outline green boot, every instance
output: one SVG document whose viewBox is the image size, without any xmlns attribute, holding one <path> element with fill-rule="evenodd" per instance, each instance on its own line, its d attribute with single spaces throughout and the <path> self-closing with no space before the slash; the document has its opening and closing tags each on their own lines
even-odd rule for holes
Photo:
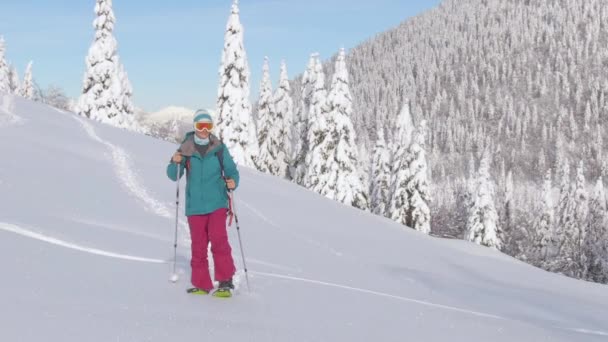
<svg viewBox="0 0 608 342">
<path fill-rule="evenodd" d="M 213 294 L 213 296 L 221 298 L 230 298 L 232 295 L 232 289 L 234 289 L 234 286 L 232 282 L 232 279 L 231 279 L 227 281 L 221 281 L 219 284 L 218 290 L 216 290 Z"/>
<path fill-rule="evenodd" d="M 210 292 L 199 288 L 189 288 L 188 290 L 187 288 L 187 293 L 197 295 L 208 295 L 209 293 Z"/>
</svg>

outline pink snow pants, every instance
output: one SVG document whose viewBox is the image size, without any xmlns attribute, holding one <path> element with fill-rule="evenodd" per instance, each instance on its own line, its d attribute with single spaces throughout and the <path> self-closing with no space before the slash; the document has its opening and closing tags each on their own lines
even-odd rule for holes
<svg viewBox="0 0 608 342">
<path fill-rule="evenodd" d="M 209 214 L 188 216 L 188 221 L 190 229 L 192 242 L 191 247 L 192 254 L 191 265 L 192 270 L 191 281 L 194 287 L 210 291 L 214 287 L 210 277 L 208 257 L 208 245 L 211 244 L 211 250 L 213 257 L 216 281 L 226 281 L 232 278 L 236 270 L 232 256 L 232 251 L 229 243 L 226 225 L 227 213 L 227 209 L 221 208 Z"/>
</svg>

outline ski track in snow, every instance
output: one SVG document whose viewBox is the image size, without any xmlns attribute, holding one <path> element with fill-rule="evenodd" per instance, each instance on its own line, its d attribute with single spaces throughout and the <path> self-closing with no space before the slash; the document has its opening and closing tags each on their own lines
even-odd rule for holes
<svg viewBox="0 0 608 342">
<path fill-rule="evenodd" d="M 97 255 L 113 258 L 134 261 L 150 263 L 167 263 L 168 261 L 164 260 L 148 258 L 115 253 L 89 247 L 85 247 L 45 235 L 27 230 L 14 225 L 0 222 L 0 230 L 2 230 L 27 237 L 42 241 L 59 246 L 87 253 Z"/>
<path fill-rule="evenodd" d="M 89 136 L 94 140 L 108 147 L 111 152 L 114 165 L 114 169 L 118 178 L 130 193 L 143 202 L 145 209 L 159 216 L 166 218 L 172 218 L 170 209 L 152 197 L 144 186 L 139 181 L 137 175 L 130 166 L 128 153 L 123 149 L 100 138 L 96 133 L 92 125 L 85 120 L 74 116 L 77 121 L 79 121 Z"/>
<path fill-rule="evenodd" d="M 449 311 L 452 311 L 485 318 L 501 320 L 512 321 L 527 324 L 531 324 L 530 322 L 482 312 L 457 307 L 434 303 L 427 301 L 390 294 L 366 289 L 339 284 L 304 278 L 264 272 L 251 271 L 252 275 L 302 282 L 356 292 L 407 302 Z M 604 336 L 608 336 L 608 332 L 598 331 L 581 328 L 569 328 L 557 326 L 550 327 L 551 328 L 563 330 L 587 335 Z"/>
<path fill-rule="evenodd" d="M 564 330 L 580 333 L 583 334 L 592 335 L 603 336 L 607 336 L 608 338 L 608 332 L 599 331 L 595 331 L 581 328 L 560 328 Z"/>
<path fill-rule="evenodd" d="M 437 304 L 426 301 L 379 292 L 355 287 L 333 283 L 310 279 L 263 272 L 251 271 L 252 274 L 266 277 L 282 279 L 309 283 L 324 286 L 331 287 L 378 296 L 383 297 L 390 298 L 402 301 L 419 304 L 436 308 L 464 313 L 487 318 L 507 320 L 508 318 L 486 313 L 449 306 L 445 305 Z"/>
<path fill-rule="evenodd" d="M 253 271 L 249 272 L 254 275 L 270 278 L 301 282 L 340 289 L 355 292 L 407 302 L 444 310 L 462 313 L 485 318 L 504 320 L 518 321 L 518 320 L 492 314 L 451 306 L 439 304 L 417 299 L 400 296 L 381 292 L 334 283 L 317 280 L 265 272 Z M 159 264 L 165 264 L 173 261 L 141 257 L 110 252 L 94 248 L 86 247 L 71 243 L 39 233 L 33 232 L 11 224 L 0 222 L 0 230 L 10 232 L 15 234 L 45 242 L 62 247 L 79 251 L 95 255 L 131 261 Z M 604 336 L 608 336 L 608 332 L 599 331 L 582 328 L 569 328 L 554 326 L 554 328 L 586 335 Z M 249 259 L 250 262 L 287 269 L 288 268 L 282 266 L 268 263 L 253 259 Z M 237 274 L 237 282 L 242 276 Z"/>
</svg>

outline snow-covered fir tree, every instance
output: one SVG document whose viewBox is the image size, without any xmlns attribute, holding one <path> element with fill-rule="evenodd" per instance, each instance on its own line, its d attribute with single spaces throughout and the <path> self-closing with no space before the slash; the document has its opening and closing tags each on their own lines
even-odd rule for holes
<svg viewBox="0 0 608 342">
<path fill-rule="evenodd" d="M 11 92 L 10 82 L 10 78 L 9 73 L 10 73 L 9 64 L 7 63 L 5 54 L 6 50 L 5 41 L 3 37 L 4 36 L 0 36 L 0 92 L 7 93 Z"/>
<path fill-rule="evenodd" d="M 291 171 L 293 180 L 299 184 L 305 186 L 306 171 L 307 169 L 306 159 L 309 149 L 309 139 L 308 141 L 310 127 L 309 114 L 317 76 L 316 69 L 318 54 L 313 52 L 310 57 L 307 67 L 302 77 L 301 96 L 301 100 L 294 122 L 294 145 L 292 151 L 292 160 Z"/>
<path fill-rule="evenodd" d="M 588 267 L 587 279 L 602 283 L 608 283 L 608 239 L 605 238 L 608 236 L 608 224 L 606 196 L 602 177 L 600 176 L 596 183 L 589 205 L 588 230 L 585 247 Z"/>
<path fill-rule="evenodd" d="M 560 172 L 562 179 L 560 188 L 560 197 L 557 209 L 559 219 L 555 227 L 552 244 L 553 244 L 551 257 L 546 262 L 546 268 L 555 272 L 559 272 L 572 277 L 584 277 L 587 272 L 587 264 L 584 249 L 588 210 L 588 196 L 585 188 L 584 165 L 582 160 L 577 169 L 576 181 L 573 187 L 570 181 L 568 160 L 564 157 L 560 167 Z"/>
<path fill-rule="evenodd" d="M 250 91 L 250 73 L 243 39 L 244 32 L 240 20 L 238 0 L 234 0 L 226 27 L 224 46 L 220 71 L 220 83 L 218 91 L 217 110 L 217 132 L 232 154 L 236 163 L 247 166 L 254 167 L 259 153 L 259 145 L 249 97 Z"/>
<path fill-rule="evenodd" d="M 27 66 L 24 76 L 24 78 L 19 91 L 19 95 L 27 99 L 33 99 L 34 95 L 34 84 L 32 72 L 32 66 L 33 62 L 30 61 Z"/>
<path fill-rule="evenodd" d="M 586 179 L 584 173 L 584 162 L 581 160 L 577 169 L 577 175 L 574 195 L 575 199 L 574 221 L 573 230 L 567 233 L 572 247 L 571 257 L 575 264 L 570 271 L 566 268 L 565 273 L 577 278 L 586 278 L 588 265 L 585 252 L 585 248 L 587 229 L 587 225 L 589 209 L 589 197 L 586 188 Z"/>
<path fill-rule="evenodd" d="M 301 166 L 305 168 L 304 186 L 320 194 L 333 198 L 334 194 L 328 187 L 330 180 L 329 178 L 332 172 L 332 168 L 336 168 L 336 164 L 333 160 L 334 147 L 330 145 L 330 139 L 328 139 L 331 129 L 329 121 L 333 119 L 328 114 L 329 110 L 327 104 L 327 91 L 325 87 L 325 76 L 320 61 L 315 60 L 315 81 L 309 109 L 308 120 L 309 120 L 308 139 L 309 149 L 305 158 L 305 164 Z M 331 125 L 336 125 L 332 121 Z"/>
<path fill-rule="evenodd" d="M 275 124 L 274 119 L 275 110 L 274 106 L 272 84 L 270 77 L 270 74 L 268 57 L 265 57 L 263 66 L 262 79 L 260 85 L 260 93 L 258 103 L 257 117 L 258 127 L 258 140 L 260 147 L 260 156 L 263 153 L 261 149 L 265 142 L 268 135 L 269 126 Z"/>
<path fill-rule="evenodd" d="M 268 58 L 265 58 L 262 79 L 260 87 L 260 97 L 258 103 L 258 125 L 259 131 L 258 136 L 258 140 L 260 144 L 260 152 L 256 163 L 259 170 L 274 175 L 284 176 L 286 167 L 285 156 L 281 146 L 284 139 L 281 135 L 281 124 L 277 115 L 275 108 L 269 69 Z"/>
<path fill-rule="evenodd" d="M 566 257 L 562 250 L 567 240 L 566 236 L 574 224 L 574 209 L 575 205 L 574 200 L 570 177 L 570 165 L 568 159 L 558 154 L 557 163 L 559 181 L 559 195 L 556 210 L 556 220 L 551 238 L 551 242 L 548 248 L 546 259 L 543 268 L 553 271 L 558 271 L 563 264 Z"/>
<path fill-rule="evenodd" d="M 21 83 L 20 81 L 18 72 L 16 68 L 12 65 L 10 66 L 9 67 L 9 88 L 11 93 L 18 95 L 21 87 Z"/>
<path fill-rule="evenodd" d="M 532 250 L 527 258 L 532 260 L 535 264 L 540 265 L 544 263 L 547 258 L 548 249 L 553 232 L 554 214 L 554 204 L 552 192 L 553 188 L 552 183 L 552 172 L 550 167 L 546 172 L 543 184 L 541 212 L 535 227 L 532 244 Z"/>
<path fill-rule="evenodd" d="M 431 215 L 429 205 L 431 200 L 428 176 L 428 169 L 425 150 L 426 144 L 425 140 L 426 134 L 426 122 L 424 119 L 419 126 L 415 136 L 410 145 L 407 155 L 407 160 L 408 176 L 406 180 L 406 184 L 407 198 L 409 202 L 408 206 L 408 212 L 406 216 L 406 225 L 416 230 L 429 235 L 431 231 Z"/>
<path fill-rule="evenodd" d="M 486 153 L 481 161 L 477 176 L 473 201 L 473 206 L 470 210 L 465 239 L 469 241 L 499 250 L 502 248 L 503 242 L 502 233 L 499 224 L 499 220 L 494 201 L 495 193 L 495 186 L 490 174 L 490 156 Z"/>
<path fill-rule="evenodd" d="M 512 170 L 509 170 L 506 176 L 505 181 L 504 191 L 505 195 L 505 222 L 507 226 L 506 229 L 510 230 L 512 222 L 512 206 L 514 186 L 513 179 Z"/>
<path fill-rule="evenodd" d="M 126 72 L 123 64 L 119 63 L 118 75 L 121 85 L 121 93 L 119 97 L 119 105 L 121 110 L 121 114 L 118 118 L 117 122 L 117 126 L 131 129 L 132 130 L 141 131 L 141 128 L 137 122 L 135 116 L 135 108 L 133 104 L 131 99 L 133 94 L 133 91 L 131 83 Z"/>
<path fill-rule="evenodd" d="M 408 165 L 408 151 L 411 139 L 413 128 L 413 122 L 409 107 L 409 102 L 406 100 L 395 123 L 395 128 L 394 139 L 391 144 L 392 169 L 391 170 L 390 204 L 388 210 L 388 217 L 395 221 L 405 225 L 407 221 L 407 217 L 409 210 L 409 200 L 407 190 L 407 181 L 410 177 Z"/>
<path fill-rule="evenodd" d="M 329 94 L 327 98 L 329 133 L 326 137 L 326 147 L 329 152 L 329 162 L 333 163 L 325 194 L 329 196 L 333 193 L 333 200 L 365 210 L 369 209 L 368 198 L 369 200 L 368 187 L 364 180 L 363 171 L 360 166 L 358 150 L 356 143 L 356 132 L 351 121 L 352 109 L 352 100 L 349 85 L 349 79 L 344 49 L 340 49 L 338 56 Z"/>
<path fill-rule="evenodd" d="M 391 169 L 391 154 L 387 145 L 384 132 L 382 125 L 378 124 L 377 139 L 373 154 L 373 158 L 371 168 L 372 181 L 371 184 L 371 209 L 374 214 L 383 216 L 387 216 L 387 207 L 390 203 Z"/>
<path fill-rule="evenodd" d="M 279 172 L 279 175 L 288 178 L 292 178 L 289 165 L 292 164 L 291 156 L 293 155 L 293 146 L 295 146 L 294 136 L 297 134 L 293 124 L 294 118 L 294 109 L 293 100 L 291 96 L 291 89 L 288 77 L 287 66 L 284 60 L 281 65 L 279 84 L 274 96 L 274 100 L 277 122 L 275 123 L 278 127 L 279 152 L 284 155 L 285 162 L 281 162 L 284 164 L 284 170 Z"/>
<path fill-rule="evenodd" d="M 86 60 L 86 69 L 83 82 L 83 89 L 77 105 L 77 110 L 80 115 L 119 127 L 134 129 L 134 124 L 133 112 L 127 112 L 129 100 L 124 98 L 131 96 L 131 89 L 124 89 L 126 79 L 126 75 L 120 63 L 117 48 L 117 43 L 113 33 L 116 20 L 112 8 L 112 0 L 96 0 L 95 12 L 97 16 L 93 23 L 95 30 L 95 38 L 89 50 Z"/>
</svg>

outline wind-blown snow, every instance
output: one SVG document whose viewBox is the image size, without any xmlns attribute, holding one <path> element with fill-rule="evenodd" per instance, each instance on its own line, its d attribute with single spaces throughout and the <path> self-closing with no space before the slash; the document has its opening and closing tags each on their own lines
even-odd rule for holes
<svg viewBox="0 0 608 342">
<path fill-rule="evenodd" d="M 0 127 L 4 126 L 8 126 L 14 124 L 21 123 L 22 119 L 18 116 L 13 113 L 13 103 L 12 98 L 9 94 L 4 94 L 2 100 L 2 104 L 0 107 Z"/>
<path fill-rule="evenodd" d="M 608 288 L 539 270 L 496 251 L 461 240 L 443 240 L 421 234 L 389 220 L 334 202 L 289 182 L 241 167 L 241 184 L 234 197 L 248 264 L 251 292 L 247 291 L 235 227 L 229 230 L 237 269 L 238 292 L 231 300 L 188 296 L 184 291 L 189 285 L 189 247 L 184 230 L 180 230 L 177 262 L 180 279 L 175 285 L 168 280 L 172 271 L 175 183 L 167 180 L 164 167 L 177 146 L 60 112 L 13 96 L 0 98 L 0 109 L 11 103 L 11 114 L 22 118 L 22 123 L 0 126 L 0 204 L 0 267 L 4 276 L 0 293 L 0 340 L 5 341 L 318 341 L 605 341 L 608 331 Z M 115 161 L 117 149 L 126 157 L 124 163 Z M 130 170 L 133 176 L 125 176 L 121 168 Z"/>
</svg>

